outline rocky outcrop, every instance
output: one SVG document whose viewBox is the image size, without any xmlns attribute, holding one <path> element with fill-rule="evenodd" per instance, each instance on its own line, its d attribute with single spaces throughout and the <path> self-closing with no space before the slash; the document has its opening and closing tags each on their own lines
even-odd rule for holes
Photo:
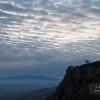
<svg viewBox="0 0 100 100">
<path fill-rule="evenodd" d="M 61 83 L 59 85 L 55 92 L 50 96 L 45 99 L 46 100 L 100 100 L 100 95 L 92 94 L 90 94 L 90 89 L 89 85 L 94 83 L 95 84 L 100 83 L 100 61 L 92 63 L 82 65 L 80 66 L 75 66 L 77 67 L 72 66 L 68 67 L 67 71 L 66 69 L 66 74 L 63 79 Z"/>
</svg>

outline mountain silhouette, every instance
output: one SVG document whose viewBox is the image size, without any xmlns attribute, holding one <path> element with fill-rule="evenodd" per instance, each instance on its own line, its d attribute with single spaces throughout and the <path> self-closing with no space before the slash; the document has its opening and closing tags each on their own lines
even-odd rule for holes
<svg viewBox="0 0 100 100">
<path fill-rule="evenodd" d="M 97 87 L 100 87 L 100 65 L 100 61 L 95 62 L 91 63 L 90 63 L 78 66 L 69 66 L 67 70 L 66 69 L 66 74 L 61 82 L 54 93 L 45 99 L 46 100 L 100 100 L 100 92 L 100 88 L 97 88 L 97 90 L 95 91 L 99 90 L 99 92 L 94 92 L 94 91 L 96 88 Z"/>
<path fill-rule="evenodd" d="M 1 78 L 0 79 L 21 79 L 21 80 L 25 79 L 38 80 L 60 80 L 56 78 L 53 78 L 45 76 L 32 75 L 22 75 L 20 76 L 14 76 Z"/>
</svg>

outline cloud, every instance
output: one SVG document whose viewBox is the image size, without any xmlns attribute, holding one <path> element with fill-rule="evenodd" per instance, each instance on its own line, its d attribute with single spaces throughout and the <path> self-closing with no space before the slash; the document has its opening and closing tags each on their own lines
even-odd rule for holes
<svg viewBox="0 0 100 100">
<path fill-rule="evenodd" d="M 95 59 L 93 58 L 99 59 L 99 55 L 100 55 L 99 51 L 100 49 L 98 45 L 100 44 L 100 34 L 99 36 L 100 28 L 100 8 L 98 4 L 99 1 L 89 0 L 77 0 L 79 1 L 71 0 L 72 1 L 64 0 L 34 0 L 36 1 L 31 0 L 27 1 L 28 0 L 1 0 L 0 3 L 0 61 L 3 62 L 0 66 L 7 66 L 8 64 L 12 66 L 25 66 L 29 64 L 30 67 L 33 64 L 32 61 L 36 61 L 35 64 L 39 63 L 41 64 L 46 62 L 48 64 L 56 62 L 68 62 L 77 61 L 77 59 Z M 26 62 L 25 64 L 23 63 Z"/>
<path fill-rule="evenodd" d="M 92 8 L 87 10 L 86 9 L 86 13 L 93 16 L 98 17 L 99 17 L 100 13 L 100 9 L 96 8 Z"/>
<path fill-rule="evenodd" d="M 13 67 L 21 68 L 30 66 L 34 66 L 38 64 L 39 64 L 38 61 L 33 60 L 31 61 L 25 61 L 27 62 L 21 61 L 17 61 L 9 62 L 5 62 L 1 61 L 3 62 L 0 61 L 0 69 L 5 68 L 7 68 L 8 65 L 8 68 L 15 68 Z"/>
</svg>

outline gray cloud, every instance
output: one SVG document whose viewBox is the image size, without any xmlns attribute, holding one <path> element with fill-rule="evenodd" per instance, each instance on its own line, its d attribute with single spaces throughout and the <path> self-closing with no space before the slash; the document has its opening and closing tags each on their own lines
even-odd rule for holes
<svg viewBox="0 0 100 100">
<path fill-rule="evenodd" d="M 95 16 L 95 14 L 98 15 L 100 14 L 100 9 L 98 8 L 91 8 L 90 11 L 91 14 L 92 12 Z"/>
<path fill-rule="evenodd" d="M 100 1 L 98 0 L 99 1 L 95 1 L 91 4 L 94 6 L 99 8 L 100 6 Z"/>
</svg>

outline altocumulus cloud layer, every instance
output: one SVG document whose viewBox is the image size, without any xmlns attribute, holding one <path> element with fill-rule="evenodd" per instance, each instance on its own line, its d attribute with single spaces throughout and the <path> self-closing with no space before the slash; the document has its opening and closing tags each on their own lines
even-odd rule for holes
<svg viewBox="0 0 100 100">
<path fill-rule="evenodd" d="M 96 60 L 100 59 L 100 0 L 0 0 L 0 67 L 13 66 L 32 66 L 44 64 L 47 64 L 55 62 L 70 62 L 74 61 L 87 59 L 92 60 Z"/>
</svg>

